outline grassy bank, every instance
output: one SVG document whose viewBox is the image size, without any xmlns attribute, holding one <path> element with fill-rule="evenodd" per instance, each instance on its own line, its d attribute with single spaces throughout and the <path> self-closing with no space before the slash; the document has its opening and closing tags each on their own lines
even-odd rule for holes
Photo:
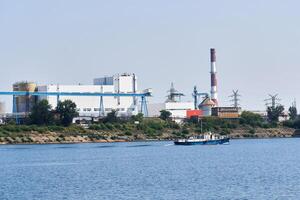
<svg viewBox="0 0 300 200">
<path fill-rule="evenodd" d="M 85 128 L 79 125 L 72 125 L 67 127 L 61 126 L 55 126 L 19 125 L 9 124 L 0 126 L 0 144 L 33 143 L 63 143 L 86 142 L 103 142 L 126 141 L 149 140 L 172 140 L 178 138 L 183 138 L 201 134 L 201 127 L 203 132 L 210 131 L 223 135 L 227 135 L 232 138 L 259 138 L 282 137 L 291 137 L 296 130 L 282 125 L 267 124 L 259 120 L 248 119 L 244 117 L 238 120 L 230 120 L 208 117 L 201 121 L 195 120 L 190 120 L 180 125 L 175 123 L 170 120 L 164 120 L 157 118 L 142 118 L 138 121 L 134 120 L 121 120 L 113 122 L 100 122 L 91 124 Z"/>
</svg>

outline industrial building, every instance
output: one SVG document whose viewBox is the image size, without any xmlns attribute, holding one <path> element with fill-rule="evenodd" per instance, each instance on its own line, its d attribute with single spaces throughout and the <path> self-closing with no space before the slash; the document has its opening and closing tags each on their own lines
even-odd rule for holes
<svg viewBox="0 0 300 200">
<path fill-rule="evenodd" d="M 152 93 L 150 89 L 141 91 L 138 91 L 137 84 L 137 77 L 135 74 L 123 73 L 124 74 L 119 74 L 109 77 L 96 78 L 93 85 L 62 85 L 58 84 L 42 85 L 37 85 L 31 82 L 20 82 L 13 85 L 14 94 L 20 91 L 27 93 L 24 95 L 14 95 L 14 113 L 28 113 L 36 102 L 45 98 L 54 109 L 57 105 L 57 101 L 72 100 L 76 104 L 80 116 L 85 117 L 95 117 L 104 116 L 113 110 L 116 110 L 119 116 L 129 116 L 137 114 L 144 105 L 143 104 L 139 106 L 137 96 L 144 98 L 142 91 L 148 94 Z M 58 95 L 60 94 L 68 94 L 66 95 Z M 49 95 L 51 94 L 58 94 L 56 95 Z"/>
<path fill-rule="evenodd" d="M 151 117 L 159 117 L 161 109 L 171 112 L 171 116 L 174 121 L 181 122 L 186 118 L 197 117 L 215 116 L 223 118 L 236 118 L 240 116 L 241 109 L 236 105 L 233 107 L 219 107 L 217 78 L 216 57 L 216 51 L 212 48 L 210 51 L 210 93 L 202 92 L 198 92 L 195 85 L 193 92 L 193 101 L 182 101 L 181 99 L 184 94 L 177 91 L 172 83 L 165 102 L 159 103 L 149 104 L 147 110 L 146 96 L 151 96 L 152 90 L 138 91 L 137 76 L 134 74 L 125 73 L 107 77 L 95 78 L 92 85 L 63 85 L 59 84 L 41 85 L 37 85 L 31 82 L 19 82 L 13 85 L 13 92 L 2 92 L 2 95 L 13 95 L 14 99 L 13 106 L 14 104 L 13 112 L 19 114 L 23 113 L 27 114 L 36 102 L 45 98 L 54 109 L 57 105 L 58 101 L 71 100 L 76 104 L 80 117 L 103 117 L 113 110 L 116 110 L 119 116 L 129 116 L 134 115 L 143 110 L 145 111 L 144 115 Z M 237 103 L 237 91 L 234 91 L 234 99 Z M 141 97 L 141 102 L 138 101 L 137 97 Z"/>
<path fill-rule="evenodd" d="M 173 83 L 171 83 L 171 87 L 168 91 L 167 100 L 163 103 L 157 103 L 149 104 L 148 106 L 149 112 L 149 116 L 152 117 L 157 117 L 160 115 L 160 111 L 163 110 L 169 111 L 171 114 L 171 118 L 176 122 L 182 122 L 187 116 L 187 111 L 189 110 L 193 110 L 194 108 L 194 103 L 192 102 L 183 102 L 181 101 L 181 97 L 185 95 L 184 94 L 176 90 Z"/>
<path fill-rule="evenodd" d="M 62 96 L 58 98 L 61 101 L 68 99 L 73 101 L 77 106 L 78 111 L 80 116 L 86 116 L 97 117 L 100 115 L 105 115 L 113 110 L 116 110 L 119 116 L 127 116 L 134 115 L 138 113 L 138 107 L 136 97 L 121 97 L 105 96 L 101 97 L 93 96 Z M 129 74 L 125 73 L 123 74 L 119 74 L 109 77 L 98 78 L 94 79 L 94 85 L 42 85 L 37 87 L 37 91 L 42 92 L 76 92 L 80 93 L 85 92 L 93 93 L 97 92 L 104 93 L 137 93 L 137 78 L 135 74 Z M 57 106 L 57 97 L 53 96 L 40 96 L 39 100 L 43 99 L 47 99 L 50 105 L 54 108 Z M 101 111 L 102 104 L 104 110 Z"/>
<path fill-rule="evenodd" d="M 232 119 L 239 118 L 241 113 L 241 108 L 239 107 L 215 107 L 213 108 L 212 109 L 212 116 L 215 116 L 221 118 L 225 118 Z"/>
<path fill-rule="evenodd" d="M 0 124 L 3 124 L 4 123 L 5 111 L 5 106 L 4 102 L 0 102 Z"/>
<path fill-rule="evenodd" d="M 236 105 L 233 107 L 219 107 L 217 81 L 216 56 L 216 51 L 212 48 L 210 51 L 210 74 L 211 82 L 210 80 L 211 87 L 210 94 L 203 92 L 198 92 L 195 85 L 193 92 L 193 96 L 194 102 L 182 102 L 181 97 L 185 95 L 181 93 L 176 90 L 175 89 L 173 84 L 171 84 L 171 88 L 169 91 L 168 98 L 165 103 L 151 104 L 149 106 L 149 112 L 150 116 L 155 117 L 159 116 L 161 110 L 166 110 L 171 112 L 171 116 L 175 121 L 180 122 L 187 118 L 198 117 L 198 118 L 210 116 L 214 116 L 222 118 L 236 118 L 240 117 L 241 112 L 241 108 Z M 237 91 L 234 91 L 237 97 L 238 95 Z"/>
<path fill-rule="evenodd" d="M 36 99 L 35 97 L 30 95 L 25 95 L 27 96 L 16 96 L 14 99 L 14 105 L 13 112 L 16 113 L 29 113 L 32 107 L 36 101 Z M 35 92 L 36 90 L 37 85 L 35 83 L 31 82 L 21 81 L 23 82 L 18 82 L 14 84 L 13 85 L 13 91 L 17 92 L 18 91 Z"/>
<path fill-rule="evenodd" d="M 0 115 L 6 114 L 5 113 L 5 106 L 4 102 L 0 102 Z"/>
</svg>

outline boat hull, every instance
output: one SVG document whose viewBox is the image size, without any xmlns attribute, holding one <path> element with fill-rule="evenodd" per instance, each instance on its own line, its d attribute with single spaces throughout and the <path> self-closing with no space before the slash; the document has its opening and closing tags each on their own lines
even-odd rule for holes
<svg viewBox="0 0 300 200">
<path fill-rule="evenodd" d="M 216 145 L 220 144 L 229 143 L 229 138 L 225 138 L 223 139 L 212 140 L 202 141 L 195 141 L 197 142 L 189 141 L 174 141 L 174 144 L 177 145 Z"/>
</svg>

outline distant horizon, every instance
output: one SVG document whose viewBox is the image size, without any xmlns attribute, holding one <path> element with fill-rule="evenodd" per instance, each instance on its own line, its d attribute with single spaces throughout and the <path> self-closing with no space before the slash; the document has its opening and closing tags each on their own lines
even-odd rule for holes
<svg viewBox="0 0 300 200">
<path fill-rule="evenodd" d="M 232 0 L 224 2 L 213 2 L 190 0 L 184 2 L 180 1 L 163 1 L 154 0 L 150 2 L 113 0 L 108 2 L 92 0 L 85 1 L 57 0 L 40 2 L 35 0 L 13 2 L 5 0 L 0 2 L 0 24 L 2 28 L 0 35 L 0 64 L 1 68 L 0 91 L 11 91 L 13 82 L 26 80 L 44 84 L 50 83 L 55 84 L 92 84 L 93 78 L 125 72 L 135 73 L 138 77 L 138 89 L 152 88 L 154 97 L 149 98 L 149 102 L 163 102 L 171 83 L 174 82 L 175 88 L 185 94 L 183 101 L 192 101 L 192 95 L 193 88 L 196 84 L 199 92 L 210 92 L 210 61 L 209 48 L 216 48 L 218 89 L 220 106 L 230 106 L 229 96 L 233 90 L 239 90 L 241 95 L 241 107 L 246 110 L 265 110 L 264 99 L 268 99 L 268 94 L 279 94 L 280 102 L 287 110 L 294 100 L 300 99 L 298 78 L 300 62 L 297 58 L 300 51 L 300 28 L 297 24 L 300 17 L 298 10 L 300 2 L 291 0 L 285 2 L 268 0 L 263 2 L 259 1 L 243 2 Z M 5 101 L 7 111 L 12 111 L 12 97 L 0 96 L 0 101 Z"/>
</svg>

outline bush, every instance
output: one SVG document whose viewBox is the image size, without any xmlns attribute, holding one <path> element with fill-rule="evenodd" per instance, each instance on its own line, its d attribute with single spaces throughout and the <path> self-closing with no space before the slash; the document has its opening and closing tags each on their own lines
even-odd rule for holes
<svg viewBox="0 0 300 200">
<path fill-rule="evenodd" d="M 64 128 L 59 126 L 50 126 L 48 127 L 49 131 L 56 132 L 60 132 L 64 130 Z"/>
<path fill-rule="evenodd" d="M 182 132 L 183 135 L 188 135 L 189 133 L 190 132 L 186 129 L 183 129 Z"/>
<path fill-rule="evenodd" d="M 132 134 L 130 131 L 126 131 L 125 130 L 124 135 L 129 136 L 133 135 Z"/>
<path fill-rule="evenodd" d="M 248 111 L 243 111 L 241 115 L 240 122 L 240 124 L 244 124 L 249 125 L 253 127 L 261 127 L 264 121 L 262 117 L 258 114 L 253 113 Z"/>
<path fill-rule="evenodd" d="M 295 120 L 288 120 L 283 122 L 283 126 L 284 126 L 296 129 L 300 129 L 300 119 L 298 118 Z"/>
<path fill-rule="evenodd" d="M 147 127 L 144 131 L 145 134 L 148 135 L 154 135 L 156 131 L 153 129 L 149 127 Z"/>
<path fill-rule="evenodd" d="M 255 131 L 256 132 L 254 128 L 253 128 L 248 131 L 248 132 L 253 135 L 254 133 L 255 135 Z"/>
<path fill-rule="evenodd" d="M 230 130 L 226 128 L 227 129 L 222 129 L 222 132 L 221 130 L 220 135 L 229 135 L 230 134 Z"/>
<path fill-rule="evenodd" d="M 106 123 L 105 125 L 107 130 L 113 130 L 114 129 L 114 125 L 110 123 Z"/>
</svg>

